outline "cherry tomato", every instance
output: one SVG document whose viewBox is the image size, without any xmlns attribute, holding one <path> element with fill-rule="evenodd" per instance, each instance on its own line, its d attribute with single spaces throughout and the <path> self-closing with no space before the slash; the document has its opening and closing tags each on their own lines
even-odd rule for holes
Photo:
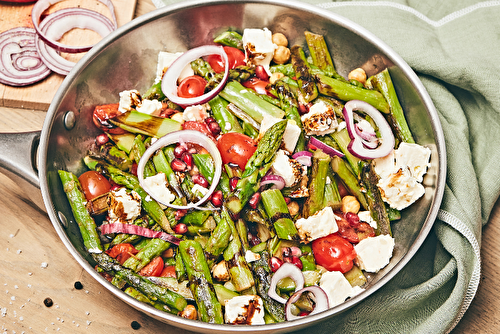
<svg viewBox="0 0 500 334">
<path fill-rule="evenodd" d="M 224 50 L 228 58 L 229 68 L 232 69 L 236 67 L 241 65 L 245 65 L 245 53 L 237 48 L 227 46 L 223 46 Z M 207 57 L 207 61 L 215 72 L 218 73 L 224 72 L 224 63 L 221 56 L 217 55 L 211 55 Z"/>
<path fill-rule="evenodd" d="M 251 138 L 243 134 L 234 132 L 230 132 L 223 135 L 218 139 L 217 146 L 221 154 L 222 160 L 224 164 L 232 163 L 236 164 L 243 170 L 247 162 L 252 155 L 255 151 L 257 147 L 257 143 Z"/>
<path fill-rule="evenodd" d="M 276 97 L 274 95 L 268 92 L 266 88 L 269 83 L 270 82 L 266 81 L 260 79 L 256 77 L 253 77 L 243 82 L 242 83 L 243 87 L 250 88 L 256 91 L 256 93 L 263 95 L 268 95 L 272 97 Z"/>
<path fill-rule="evenodd" d="M 356 257 L 356 253 L 352 244 L 339 235 L 335 233 L 324 237 L 317 239 L 312 242 L 312 248 L 314 255 L 317 264 L 322 266 L 330 271 L 339 271 L 344 273 L 350 270 L 353 266 L 353 261 Z"/>
<path fill-rule="evenodd" d="M 108 132 L 114 134 L 123 134 L 127 132 L 127 131 L 120 128 L 110 123 L 108 120 L 117 116 L 121 112 L 118 110 L 119 104 L 115 103 L 116 104 L 111 104 L 96 106 L 93 113 L 93 121 L 96 126 L 103 131 Z"/>
<path fill-rule="evenodd" d="M 161 274 L 164 268 L 164 262 L 161 256 L 158 256 L 155 258 L 143 268 L 138 273 L 142 276 L 159 277 Z"/>
<path fill-rule="evenodd" d="M 109 249 L 105 252 L 110 256 L 114 258 L 122 264 L 129 258 L 133 255 L 137 254 L 139 252 L 138 251 L 132 244 L 128 243 L 122 243 L 114 246 L 110 249 Z"/>
<path fill-rule="evenodd" d="M 176 277 L 175 266 L 173 265 L 169 265 L 171 266 L 165 266 L 160 275 L 160 277 L 171 277 L 175 278 Z"/>
<path fill-rule="evenodd" d="M 109 191 L 112 187 L 110 182 L 101 174 L 95 171 L 87 171 L 78 178 L 80 182 L 87 201 L 89 201 Z"/>
<path fill-rule="evenodd" d="M 183 79 L 180 83 L 177 88 L 177 93 L 179 97 L 186 98 L 191 98 L 201 96 L 204 94 L 205 88 L 207 84 L 206 80 L 200 76 L 196 75 L 192 75 Z"/>
<path fill-rule="evenodd" d="M 197 121 L 186 121 L 182 124 L 182 128 L 185 130 L 194 130 L 199 131 L 204 134 L 206 135 L 210 138 L 215 141 L 215 139 L 212 134 L 208 126 L 205 122 Z"/>
</svg>

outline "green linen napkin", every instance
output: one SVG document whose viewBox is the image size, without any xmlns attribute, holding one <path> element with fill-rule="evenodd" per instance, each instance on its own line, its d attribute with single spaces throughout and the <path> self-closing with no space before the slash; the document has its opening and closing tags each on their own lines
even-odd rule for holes
<svg viewBox="0 0 500 334">
<path fill-rule="evenodd" d="M 500 192 L 500 170 L 497 166 L 500 159 L 500 60 L 500 1 L 478 2 L 470 0 L 446 1 L 425 0 L 421 1 L 340 1 L 304 0 L 306 2 L 341 15 L 363 26 L 389 45 L 413 68 L 428 91 L 438 111 L 446 142 L 448 170 L 446 188 L 440 211 L 432 232 L 412 260 L 385 286 L 359 304 L 340 315 L 306 330 L 315 333 L 445 333 L 451 331 L 463 315 L 475 295 L 480 277 L 480 247 L 482 226 L 486 223 Z M 157 6 L 179 2 L 174 0 L 153 0 Z"/>
</svg>

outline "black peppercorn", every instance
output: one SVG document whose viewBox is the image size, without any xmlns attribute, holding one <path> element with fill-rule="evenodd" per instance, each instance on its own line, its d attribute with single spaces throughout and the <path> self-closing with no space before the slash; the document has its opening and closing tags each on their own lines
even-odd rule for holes
<svg viewBox="0 0 500 334">
<path fill-rule="evenodd" d="M 74 283 L 74 288 L 78 290 L 81 290 L 83 287 L 82 283 L 79 281 L 78 281 Z"/>
<path fill-rule="evenodd" d="M 136 330 L 140 329 L 141 326 L 139 322 L 135 321 L 132 321 L 131 325 L 132 329 Z"/>
<path fill-rule="evenodd" d="M 51 298 L 47 297 L 46 299 L 45 297 L 44 304 L 47 307 L 49 307 L 53 306 L 53 302 Z"/>
</svg>

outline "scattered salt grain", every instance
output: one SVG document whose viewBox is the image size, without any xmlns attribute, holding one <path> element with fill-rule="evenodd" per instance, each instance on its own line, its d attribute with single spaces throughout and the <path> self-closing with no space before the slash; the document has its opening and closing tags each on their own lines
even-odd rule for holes
<svg viewBox="0 0 500 334">
<path fill-rule="evenodd" d="M 32 273 L 30 272 L 29 271 L 28 276 L 32 276 Z"/>
<path fill-rule="evenodd" d="M 21 315 L 19 318 L 20 321 L 23 321 L 24 319 Z"/>
<path fill-rule="evenodd" d="M 10 238 L 14 238 L 15 235 L 14 234 L 10 234 L 9 236 Z"/>
<path fill-rule="evenodd" d="M 87 322 L 87 326 L 91 324 L 91 321 L 88 320 Z"/>
<path fill-rule="evenodd" d="M 11 299 L 13 302 L 15 300 L 15 296 L 12 296 Z"/>
<path fill-rule="evenodd" d="M 22 252 L 21 248 L 20 250 L 19 248 L 17 251 L 17 254 L 21 254 Z"/>
<path fill-rule="evenodd" d="M 16 289 L 20 288 L 16 285 L 13 287 Z"/>
<path fill-rule="evenodd" d="M 27 287 L 30 288 L 33 286 L 30 284 L 28 284 Z"/>
<path fill-rule="evenodd" d="M 2 317 L 5 317 L 7 313 L 7 308 L 3 307 L 5 308 L 1 308 L 0 311 L 0 313 Z"/>
<path fill-rule="evenodd" d="M 41 268 L 47 268 L 48 264 L 46 262 L 42 262 L 41 264 Z"/>
</svg>

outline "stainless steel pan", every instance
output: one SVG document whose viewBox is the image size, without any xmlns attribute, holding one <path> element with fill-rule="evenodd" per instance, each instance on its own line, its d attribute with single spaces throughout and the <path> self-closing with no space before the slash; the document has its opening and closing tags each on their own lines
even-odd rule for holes
<svg viewBox="0 0 500 334">
<path fill-rule="evenodd" d="M 413 256 L 429 233 L 437 214 L 444 190 L 446 165 L 444 139 L 436 111 L 422 84 L 409 66 L 387 45 L 369 32 L 339 15 L 305 4 L 286 0 L 272 1 L 211 1 L 199 0 L 166 7 L 140 17 L 112 33 L 91 50 L 65 79 L 51 104 L 41 133 L 29 133 L 12 135 L 0 134 L 0 171 L 20 180 L 35 202 L 44 206 L 56 231 L 69 251 L 85 270 L 110 291 L 125 302 L 155 318 L 175 326 L 190 330 L 214 333 L 256 331 L 273 333 L 297 330 L 334 316 L 360 302 L 369 302 L 366 298 L 390 280 Z M 152 83 L 159 51 L 183 51 L 196 46 L 210 43 L 215 35 L 228 28 L 238 29 L 268 27 L 272 32 L 284 32 L 291 43 L 306 46 L 303 32 L 307 30 L 325 35 L 339 74 L 345 76 L 355 67 L 363 67 L 370 76 L 388 66 L 409 124 L 418 143 L 430 147 L 432 151 L 432 165 L 424 181 L 426 189 L 425 196 L 404 213 L 402 220 L 393 226 L 396 248 L 390 264 L 377 274 L 370 277 L 366 291 L 342 304 L 325 312 L 296 321 L 263 326 L 243 326 L 213 325 L 185 319 L 159 311 L 124 294 L 95 272 L 90 258 L 85 250 L 57 174 L 59 168 L 79 174 L 85 170 L 82 158 L 98 133 L 92 122 L 92 111 L 96 105 L 117 102 L 119 92 L 134 88 L 144 92 Z M 40 189 L 44 203 L 40 202 Z"/>
</svg>

